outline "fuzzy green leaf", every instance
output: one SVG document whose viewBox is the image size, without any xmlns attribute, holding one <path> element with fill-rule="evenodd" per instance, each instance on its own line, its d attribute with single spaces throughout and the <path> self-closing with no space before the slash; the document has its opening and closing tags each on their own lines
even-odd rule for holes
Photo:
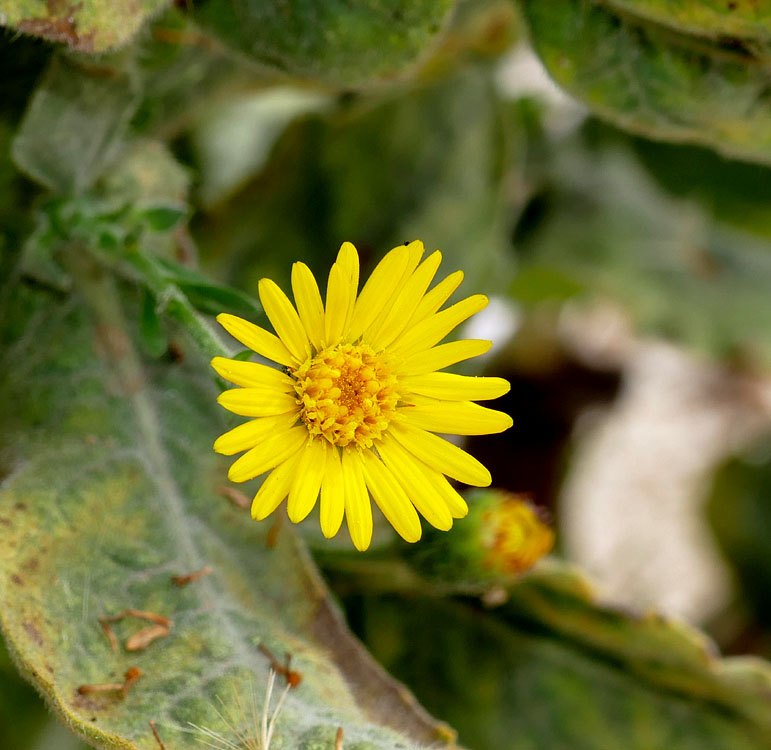
<svg viewBox="0 0 771 750">
<path fill-rule="evenodd" d="M 289 651 L 303 682 L 288 695 L 273 743 L 284 750 L 333 746 L 337 726 L 345 728 L 346 746 L 363 750 L 409 748 L 436 740 L 441 729 L 400 686 L 390 680 L 349 635 L 303 547 L 289 525 L 279 530 L 275 546 L 268 544 L 269 523 L 259 525 L 222 495 L 220 488 L 226 484 L 226 464 L 210 448 L 214 437 L 231 425 L 218 406 L 208 365 L 182 337 L 183 358 L 175 363 L 142 359 L 135 349 L 136 320 L 124 320 L 123 301 L 133 310 L 138 306 L 134 291 L 125 296 L 81 255 L 73 254 L 68 263 L 79 292 L 66 297 L 22 284 L 4 298 L 15 315 L 0 315 L 0 437 L 3 481 L 0 496 L 3 542 L 0 546 L 0 624 L 17 664 L 69 727 L 98 747 L 126 750 L 158 750 L 147 722 L 154 720 L 167 747 L 180 750 L 198 749 L 205 738 L 192 723 L 236 740 L 223 718 L 241 732 L 255 732 L 250 709 L 253 694 L 260 712 L 268 676 L 268 661 L 257 647 L 263 642 L 280 658 Z M 120 646 L 114 653 L 97 619 L 129 609 L 148 610 L 173 619 L 171 631 L 141 651 L 126 651 L 126 638 L 147 624 L 131 618 L 112 625 Z M 143 672 L 125 698 L 114 692 L 79 693 L 79 686 L 120 682 L 131 666 Z M 207 566 L 214 568 L 212 574 L 181 587 L 170 579 Z M 400 727 L 401 735 L 382 724 Z"/>
<path fill-rule="evenodd" d="M 679 0 L 675 3 L 670 0 L 607 0 L 607 5 L 662 24 L 718 40 L 728 41 L 729 37 L 754 40 L 756 47 L 771 42 L 771 5 L 765 0 L 694 0 Z"/>
<path fill-rule="evenodd" d="M 449 600 L 411 594 L 409 606 L 404 606 L 404 598 L 390 595 L 356 597 L 362 637 L 386 667 L 409 683 L 431 711 L 454 715 L 461 742 L 469 746 L 533 750 L 765 750 L 771 741 L 771 664 L 756 658 L 718 658 L 710 640 L 689 626 L 654 613 L 636 614 L 603 604 L 585 577 L 565 564 L 547 559 L 505 593 L 498 591 L 498 607 L 484 609 L 472 600 Z M 390 575 L 376 579 L 387 587 L 410 579 L 403 571 L 392 570 Z M 356 585 L 352 567 L 337 579 L 342 591 Z M 359 583 L 366 585 L 367 572 L 359 570 Z M 425 622 L 442 624 L 428 629 Z"/>
<path fill-rule="evenodd" d="M 292 0 L 282 3 L 267 3 L 260 0 L 206 0 L 194 4 L 193 15 L 200 24 L 214 33 L 227 45 L 266 67 L 294 76 L 319 80 L 336 86 L 358 86 L 376 79 L 392 79 L 412 67 L 434 42 L 454 4 L 453 0 L 368 0 L 352 3 L 345 0 Z"/>
<path fill-rule="evenodd" d="M 53 191 L 61 193 L 81 193 L 92 185 L 115 157 L 125 135 L 129 120 L 139 102 L 133 76 L 110 66 L 78 64 L 62 55 L 55 57 L 32 97 L 12 147 L 12 156 L 17 166 L 38 182 Z"/>
<path fill-rule="evenodd" d="M 73 4 L 65 0 L 5 0 L 0 15 L 0 25 L 12 27 L 20 32 L 55 42 L 62 43 L 79 52 L 96 53 L 124 45 L 132 38 L 147 19 L 166 5 L 165 0 L 136 0 L 130 3 L 108 2 L 101 0 L 84 0 Z"/>
<path fill-rule="evenodd" d="M 597 114 L 624 128 L 652 138 L 708 145 L 732 156 L 771 163 L 771 92 L 768 86 L 767 66 L 770 58 L 768 3 L 744 2 L 699 2 L 692 0 L 670 4 L 661 0 L 609 0 L 603 3 L 580 0 L 520 0 L 531 31 L 534 46 L 554 79 Z"/>
</svg>

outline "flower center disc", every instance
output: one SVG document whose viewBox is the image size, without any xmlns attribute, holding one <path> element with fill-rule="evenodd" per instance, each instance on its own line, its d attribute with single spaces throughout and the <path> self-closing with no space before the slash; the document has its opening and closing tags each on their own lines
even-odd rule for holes
<svg viewBox="0 0 771 750">
<path fill-rule="evenodd" d="M 294 371 L 295 387 L 301 409 L 301 417 L 312 435 L 323 435 L 330 443 L 343 447 L 353 443 L 368 448 L 387 428 L 394 414 L 398 398 L 397 381 L 383 355 L 377 355 L 371 347 L 364 345 L 340 344 L 321 351 Z"/>
</svg>

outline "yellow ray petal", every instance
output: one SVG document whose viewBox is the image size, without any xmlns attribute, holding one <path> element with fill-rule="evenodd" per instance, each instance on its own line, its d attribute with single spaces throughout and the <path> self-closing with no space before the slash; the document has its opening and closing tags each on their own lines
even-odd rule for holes
<svg viewBox="0 0 771 750">
<path fill-rule="evenodd" d="M 405 377 L 400 379 L 401 384 L 410 392 L 437 399 L 449 401 L 489 400 L 498 398 L 510 390 L 510 384 L 505 379 L 496 377 L 480 377 L 466 376 L 450 373 L 436 373 Z"/>
<path fill-rule="evenodd" d="M 332 266 L 330 270 L 327 287 L 325 314 L 325 340 L 327 345 L 331 346 L 339 341 L 343 333 L 351 303 L 355 298 L 355 292 L 352 288 L 350 278 L 346 276 L 346 272 L 342 265 L 336 262 Z"/>
<path fill-rule="evenodd" d="M 310 341 L 317 350 L 321 349 L 325 331 L 324 310 L 322 300 L 316 280 L 311 271 L 306 264 L 299 262 L 293 263 L 291 278 L 292 289 L 300 320 L 307 334 Z"/>
<path fill-rule="evenodd" d="M 215 318 L 229 334 L 260 355 L 285 366 L 297 366 L 300 362 L 290 352 L 277 336 L 254 324 L 234 315 L 223 313 Z"/>
<path fill-rule="evenodd" d="M 408 257 L 407 263 L 397 283 L 387 298 L 383 297 L 375 301 L 376 305 L 380 307 L 380 311 L 371 324 L 364 332 L 363 340 L 378 349 L 375 340 L 377 332 L 382 330 L 386 320 L 390 318 L 394 305 L 413 275 L 419 263 L 424 251 L 423 242 L 415 241 L 405 246 Z"/>
<path fill-rule="evenodd" d="M 349 449 L 342 452 L 342 469 L 346 519 L 350 535 L 355 547 L 360 551 L 364 551 L 370 546 L 373 529 L 373 522 L 371 504 L 360 463 L 354 455 L 354 451 Z"/>
<path fill-rule="evenodd" d="M 276 368 L 253 362 L 227 359 L 222 357 L 216 357 L 211 360 L 211 365 L 221 377 L 239 386 L 250 387 L 257 387 L 278 389 L 284 392 L 294 390 L 294 382 L 287 374 Z"/>
<path fill-rule="evenodd" d="M 392 473 L 371 450 L 363 450 L 360 455 L 365 480 L 373 498 L 385 517 L 401 537 L 410 542 L 415 542 L 420 539 L 422 532 L 420 521 L 414 506 Z"/>
<path fill-rule="evenodd" d="M 228 472 L 228 480 L 235 482 L 243 482 L 258 476 L 282 463 L 298 452 L 308 437 L 307 428 L 303 425 L 294 427 L 274 435 L 248 451 L 233 463 Z"/>
<path fill-rule="evenodd" d="M 329 443 L 321 437 L 307 442 L 304 448 L 300 449 L 295 479 L 290 490 L 287 508 L 289 519 L 294 523 L 299 523 L 307 516 L 314 507 L 319 494 L 325 467 Z"/>
<path fill-rule="evenodd" d="M 293 426 L 298 418 L 295 412 L 251 420 L 234 428 L 220 436 L 214 443 L 215 452 L 225 455 L 232 455 L 253 447 L 268 437 L 279 432 L 287 430 Z"/>
<path fill-rule="evenodd" d="M 352 293 L 349 300 L 349 304 L 343 334 L 347 334 L 352 318 L 358 290 L 360 269 L 358 254 L 353 244 L 349 242 L 343 242 L 337 256 L 337 262 L 343 270 L 343 275 L 348 280 Z"/>
<path fill-rule="evenodd" d="M 480 435 L 500 433 L 512 427 L 513 419 L 506 413 L 484 407 L 468 401 L 448 402 L 415 395 L 408 397 L 408 402 L 398 410 L 408 424 L 427 430 L 446 434 L 465 435 Z"/>
<path fill-rule="evenodd" d="M 492 345 L 492 341 L 469 339 L 445 343 L 423 351 L 409 357 L 398 364 L 397 370 L 398 374 L 404 376 L 420 375 L 443 369 L 461 361 L 486 353 Z"/>
<path fill-rule="evenodd" d="M 351 325 L 346 338 L 352 341 L 358 339 L 364 331 L 376 318 L 392 295 L 410 259 L 410 255 L 405 247 L 399 247 L 387 253 L 373 271 L 355 302 Z"/>
<path fill-rule="evenodd" d="M 320 503 L 320 523 L 322 532 L 327 539 L 335 536 L 339 530 L 343 520 L 345 508 L 343 478 L 338 448 L 330 446 L 328 454 L 321 488 Z"/>
<path fill-rule="evenodd" d="M 378 452 L 389 470 L 403 488 L 413 504 L 417 509 L 431 525 L 440 530 L 448 530 L 452 527 L 453 519 L 445 501 L 426 478 L 423 469 L 424 465 L 413 455 L 408 452 L 395 440 L 389 436 L 384 436 L 376 445 Z"/>
<path fill-rule="evenodd" d="M 294 477 L 297 460 L 296 454 L 278 466 L 266 477 L 254 498 L 251 509 L 252 518 L 256 520 L 262 520 L 272 513 L 288 494 Z"/>
<path fill-rule="evenodd" d="M 222 392 L 218 397 L 218 402 L 226 409 L 241 416 L 256 417 L 274 416 L 292 411 L 297 412 L 298 408 L 295 395 L 286 393 L 276 388 L 234 388 Z"/>
<path fill-rule="evenodd" d="M 412 314 L 416 308 L 436 273 L 441 262 L 441 253 L 437 250 L 423 262 L 407 280 L 393 300 L 392 304 L 386 306 L 387 314 L 380 324 L 375 328 L 370 329 L 366 335 L 367 342 L 377 350 L 387 346 L 398 339 L 406 327 Z"/>
<path fill-rule="evenodd" d="M 444 500 L 448 507 L 453 518 L 457 519 L 464 518 L 468 513 L 468 505 L 461 495 L 454 489 L 443 475 L 427 466 L 424 465 L 423 468 L 426 479 Z"/>
<path fill-rule="evenodd" d="M 461 271 L 457 271 L 449 275 L 430 290 L 423 298 L 418 305 L 410 319 L 407 328 L 411 328 L 437 312 L 456 290 L 464 279 L 464 273 Z"/>
<path fill-rule="evenodd" d="M 296 310 L 288 298 L 276 283 L 270 279 L 264 278 L 258 282 L 258 293 L 265 312 L 279 337 L 286 347 L 300 363 L 310 356 L 310 342 Z"/>
<path fill-rule="evenodd" d="M 402 447 L 434 470 L 470 485 L 483 487 L 491 485 L 491 477 L 489 471 L 477 459 L 441 437 L 406 424 L 393 424 L 389 431 Z"/>
<path fill-rule="evenodd" d="M 483 295 L 473 295 L 424 320 L 408 330 L 390 349 L 394 353 L 398 353 L 405 357 L 430 348 L 440 341 L 457 326 L 468 318 L 486 307 L 489 299 Z"/>
</svg>

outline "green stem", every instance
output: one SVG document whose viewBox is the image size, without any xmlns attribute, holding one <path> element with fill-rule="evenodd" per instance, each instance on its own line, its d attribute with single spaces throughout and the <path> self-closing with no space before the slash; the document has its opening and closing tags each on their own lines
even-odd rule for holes
<svg viewBox="0 0 771 750">
<path fill-rule="evenodd" d="M 217 337 L 208 323 L 194 308 L 184 293 L 175 285 L 167 281 L 160 267 L 150 255 L 138 250 L 127 254 L 127 261 L 155 298 L 158 312 L 166 314 L 177 322 L 187 331 L 203 353 L 209 357 L 219 356 L 232 357 L 234 353 Z"/>
</svg>

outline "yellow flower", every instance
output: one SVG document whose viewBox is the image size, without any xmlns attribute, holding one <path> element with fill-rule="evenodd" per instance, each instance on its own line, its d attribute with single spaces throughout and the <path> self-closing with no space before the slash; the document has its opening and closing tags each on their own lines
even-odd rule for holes
<svg viewBox="0 0 771 750">
<path fill-rule="evenodd" d="M 253 500 L 252 517 L 262 521 L 288 496 L 287 512 L 292 523 L 304 520 L 320 496 L 320 521 L 323 534 L 329 539 L 337 533 L 345 516 L 355 548 L 365 551 L 371 542 L 373 523 L 370 495 L 400 536 L 412 543 L 422 536 L 418 512 L 435 528 L 446 531 L 469 511 L 465 502 L 444 475 L 473 486 L 487 486 L 492 482 L 488 469 L 467 453 L 434 433 L 473 435 L 501 432 L 513 424 L 509 415 L 477 405 L 471 401 L 497 398 L 509 390 L 509 383 L 502 378 L 464 376 L 437 371 L 488 351 L 491 341 L 467 340 L 438 344 L 452 329 L 487 305 L 487 297 L 476 294 L 440 311 L 464 277 L 456 271 L 428 290 L 442 259 L 438 250 L 421 262 L 424 251 L 422 241 L 393 249 L 379 263 L 358 295 L 359 259 L 353 244 L 344 242 L 329 274 L 324 305 L 314 275 L 304 263 L 294 263 L 291 279 L 296 308 L 272 279 L 259 281 L 259 297 L 277 336 L 237 316 L 222 314 L 216 319 L 233 337 L 282 368 L 216 357 L 211 364 L 222 377 L 240 387 L 224 391 L 217 401 L 232 413 L 255 418 L 227 432 L 216 441 L 213 449 L 228 456 L 247 450 L 231 466 L 227 477 L 240 483 L 270 471 Z"/>
</svg>

